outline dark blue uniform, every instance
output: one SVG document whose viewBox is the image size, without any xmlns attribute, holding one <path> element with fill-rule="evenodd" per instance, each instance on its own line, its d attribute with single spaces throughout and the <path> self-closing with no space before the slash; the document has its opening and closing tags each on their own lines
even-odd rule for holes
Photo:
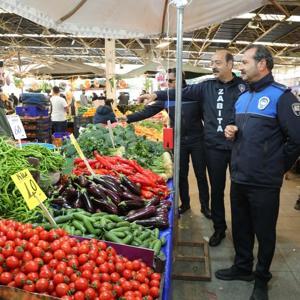
<svg viewBox="0 0 300 300">
<path fill-rule="evenodd" d="M 206 174 L 206 166 L 203 139 L 203 131 L 202 114 L 200 106 L 195 102 L 186 102 L 182 105 L 181 128 L 181 139 L 180 158 L 179 189 L 181 201 L 184 207 L 189 207 L 190 205 L 189 187 L 188 182 L 189 162 L 189 158 L 191 155 L 194 170 L 197 180 L 200 202 L 202 207 L 209 208 L 209 192 Z M 126 117 L 128 123 L 139 121 L 151 117 L 164 109 L 168 109 L 171 123 L 171 127 L 174 127 L 175 109 L 175 102 L 173 101 L 168 102 L 160 101 L 156 101 L 146 106 L 144 110 L 135 113 Z"/>
<path fill-rule="evenodd" d="M 112 123 L 116 122 L 115 114 L 114 114 L 112 109 L 110 105 L 105 105 L 103 106 L 99 106 L 96 111 L 95 115 L 93 119 L 93 123 L 96 124 L 100 123 L 105 124 L 107 124 L 108 119 Z"/>
<path fill-rule="evenodd" d="M 205 152 L 211 187 L 211 203 L 212 215 L 215 231 L 224 232 L 227 228 L 225 219 L 224 196 L 224 192 L 226 180 L 226 171 L 230 162 L 232 143 L 225 138 L 224 134 L 224 130 L 227 124 L 232 122 L 234 110 L 234 105 L 240 93 L 244 91 L 246 87 L 242 79 L 235 76 L 230 82 L 223 83 L 217 79 L 213 79 L 207 80 L 198 84 L 190 85 L 182 90 L 182 100 L 184 104 L 187 101 L 196 101 L 203 111 L 204 125 L 204 132 Z M 155 92 L 158 100 L 166 101 L 167 97 L 166 91 Z M 175 99 L 175 90 L 169 90 L 169 97 Z"/>
<path fill-rule="evenodd" d="M 279 208 L 279 195 L 284 173 L 293 165 L 300 153 L 300 103 L 297 99 L 286 87 L 274 82 L 273 76 L 270 74 L 259 81 L 250 85 L 249 90 L 241 95 L 235 105 L 235 123 L 238 128 L 237 135 L 233 145 L 231 165 L 232 169 L 231 202 L 233 239 L 236 253 L 234 265 L 240 269 L 252 273 L 254 239 L 256 235 L 259 244 L 258 253 L 258 260 L 255 273 L 257 279 L 266 282 L 272 277 L 269 269 L 274 254 L 276 238 L 276 225 Z"/>
</svg>

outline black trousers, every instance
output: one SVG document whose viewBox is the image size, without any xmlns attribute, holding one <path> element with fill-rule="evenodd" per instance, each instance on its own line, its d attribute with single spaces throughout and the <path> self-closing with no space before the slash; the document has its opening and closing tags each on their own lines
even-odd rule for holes
<svg viewBox="0 0 300 300">
<path fill-rule="evenodd" d="M 209 177 L 211 188 L 211 213 L 215 231 L 225 231 L 227 227 L 226 224 L 225 217 L 224 196 L 224 192 L 226 181 L 226 171 L 230 164 L 231 154 L 231 150 L 222 150 L 210 148 L 206 147 L 205 152 L 208 170 Z"/>
<path fill-rule="evenodd" d="M 278 216 L 280 188 L 266 187 L 260 187 L 240 184 L 232 182 L 231 187 L 231 200 L 232 228 L 233 240 L 236 254 L 234 264 L 239 268 L 248 271 L 252 271 L 253 265 L 253 251 L 255 235 L 258 241 L 258 261 L 256 266 L 255 275 L 256 279 L 266 282 L 270 280 L 272 276 L 269 270 L 274 255 L 276 240 L 276 225 Z"/>
<path fill-rule="evenodd" d="M 67 130 L 67 121 L 52 121 L 52 131 L 55 132 L 66 132 Z"/>
<path fill-rule="evenodd" d="M 202 140 L 193 143 L 185 144 L 181 144 L 180 153 L 180 162 L 179 185 L 179 190 L 181 202 L 183 206 L 190 206 L 189 186 L 188 181 L 189 163 L 189 159 L 191 155 L 191 157 L 193 166 L 197 182 L 199 193 L 199 199 L 202 207 L 203 206 L 209 207 L 209 191 L 207 178 L 206 173 L 206 163 L 205 156 L 204 145 Z"/>
</svg>

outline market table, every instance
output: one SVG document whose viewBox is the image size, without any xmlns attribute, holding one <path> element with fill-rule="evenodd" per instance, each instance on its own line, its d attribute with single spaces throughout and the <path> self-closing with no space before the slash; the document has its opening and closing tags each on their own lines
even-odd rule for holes
<svg viewBox="0 0 300 300">
<path fill-rule="evenodd" d="M 172 201 L 173 203 L 169 212 L 169 223 L 171 225 L 167 229 L 160 231 L 160 237 L 165 237 L 166 241 L 165 245 L 162 249 L 166 257 L 165 271 L 164 276 L 164 280 L 163 289 L 162 300 L 168 300 L 172 298 L 171 281 L 172 283 L 172 261 L 173 251 L 172 253 L 173 247 L 173 225 L 174 213 L 173 215 L 174 209 L 174 193 L 171 193 L 169 197 L 168 196 L 168 200 Z M 168 186 L 171 191 L 173 191 L 173 181 L 171 178 L 168 182 Z"/>
</svg>

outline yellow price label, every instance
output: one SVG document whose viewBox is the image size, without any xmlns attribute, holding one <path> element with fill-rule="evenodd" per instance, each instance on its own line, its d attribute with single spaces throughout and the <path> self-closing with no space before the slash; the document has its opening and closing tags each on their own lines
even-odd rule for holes
<svg viewBox="0 0 300 300">
<path fill-rule="evenodd" d="M 89 164 L 80 147 L 78 143 L 73 134 L 71 134 L 70 137 L 71 142 L 74 146 L 81 159 L 83 160 L 91 174 L 94 175 L 94 171 L 93 170 Z"/>
<path fill-rule="evenodd" d="M 44 193 L 38 185 L 34 178 L 32 176 L 28 169 L 26 169 L 12 175 L 11 176 L 12 179 L 16 185 L 23 197 L 26 203 L 30 210 L 34 209 L 37 206 L 45 200 L 47 199 L 46 195 Z"/>
<path fill-rule="evenodd" d="M 70 137 L 70 139 L 75 148 L 81 159 L 85 159 L 85 157 L 78 143 L 73 134 L 71 134 Z"/>
</svg>

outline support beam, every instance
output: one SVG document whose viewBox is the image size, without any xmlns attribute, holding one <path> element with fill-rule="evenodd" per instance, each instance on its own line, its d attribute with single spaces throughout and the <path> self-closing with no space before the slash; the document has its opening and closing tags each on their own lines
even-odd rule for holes
<svg viewBox="0 0 300 300">
<path fill-rule="evenodd" d="M 115 103 L 116 101 L 116 90 L 115 69 L 115 40 L 113 39 L 105 39 L 105 54 L 106 74 L 106 93 L 107 99 L 113 99 Z"/>
</svg>

